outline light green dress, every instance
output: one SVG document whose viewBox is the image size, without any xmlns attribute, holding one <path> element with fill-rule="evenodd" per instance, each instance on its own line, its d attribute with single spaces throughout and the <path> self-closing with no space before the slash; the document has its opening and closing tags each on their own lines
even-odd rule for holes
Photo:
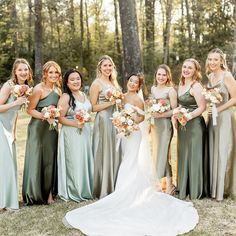
<svg viewBox="0 0 236 236">
<path fill-rule="evenodd" d="M 94 196 L 98 198 L 102 198 L 114 191 L 118 171 L 121 161 L 121 151 L 120 147 L 116 152 L 116 146 L 117 140 L 115 127 L 113 125 L 111 120 L 112 114 L 114 111 L 114 106 L 111 106 L 97 113 L 95 118 L 92 143 L 95 168 L 94 171 Z M 109 87 L 100 80 L 96 79 L 101 86 L 101 90 L 99 96 L 98 103 L 101 104 L 107 101 L 105 97 L 105 92 Z"/>
<path fill-rule="evenodd" d="M 224 193 L 227 195 L 236 195 L 236 179 L 235 181 L 236 173 L 236 167 L 235 136 L 235 119 L 231 109 L 227 109 L 217 114 L 217 125 L 213 127 L 213 123 L 211 117 L 209 117 L 208 129 L 209 135 L 209 146 L 210 168 L 210 189 L 211 197 L 219 200 L 223 200 Z M 224 82 L 224 78 L 225 74 L 223 74 L 221 79 L 214 86 L 212 83 L 212 76 L 210 73 L 209 78 L 208 88 L 219 88 L 222 96 L 224 100 L 219 104 L 217 106 L 221 105 L 225 103 L 229 100 L 229 95 L 228 91 Z"/>
<path fill-rule="evenodd" d="M 94 161 L 93 162 L 91 139 L 91 128 L 89 123 L 85 123 L 80 134 L 79 129 L 74 127 L 63 125 L 60 131 L 58 146 L 58 195 L 64 200 L 73 200 L 79 202 L 83 200 L 92 199 L 93 183 Z M 69 108 L 66 117 L 68 119 L 74 119 L 75 111 L 81 109 L 91 112 L 91 104 L 87 98 L 84 93 L 84 103 L 77 100 L 75 100 L 76 107 L 75 107 L 74 111 L 72 107 Z"/>
<path fill-rule="evenodd" d="M 58 135 L 58 131 L 54 130 L 49 130 L 49 124 L 46 120 L 44 121 L 32 117 L 28 126 L 27 140 L 26 147 L 24 170 L 23 181 L 23 200 L 26 205 L 39 204 L 46 204 L 50 191 L 51 191 L 54 196 L 57 194 L 57 151 Z M 52 105 L 57 106 L 59 95 L 53 90 L 48 96 L 43 99 L 41 99 L 37 105 L 36 110 L 41 111 L 45 107 Z"/>
<path fill-rule="evenodd" d="M 18 197 L 18 192 L 17 171 L 16 151 L 15 142 L 13 136 L 13 129 L 17 116 L 17 112 L 20 108 L 20 106 L 15 106 L 7 111 L 0 113 L 0 208 L 4 208 L 17 209 L 19 208 Z M 10 95 L 6 103 L 10 103 L 14 101 L 14 96 Z"/>
<path fill-rule="evenodd" d="M 205 153 L 206 126 L 204 119 L 201 115 L 187 122 L 186 126 L 178 125 L 177 146 L 177 157 L 178 155 L 177 164 L 177 188 L 179 192 L 179 199 L 185 199 L 189 195 L 189 199 L 197 199 L 203 196 L 203 165 Z M 195 99 L 190 93 L 190 88 L 187 92 L 180 96 L 178 96 L 178 104 L 187 109 L 191 112 L 197 108 L 197 104 Z"/>
<path fill-rule="evenodd" d="M 160 179 L 164 177 L 172 177 L 172 171 L 170 163 L 170 145 L 173 135 L 173 128 L 172 123 L 170 118 L 157 118 L 159 119 L 154 119 L 154 124 L 151 125 L 151 129 L 152 149 L 152 154 L 154 165 L 155 170 L 154 170 L 158 179 Z M 169 87 L 165 89 L 162 93 L 163 94 L 158 94 L 154 86 L 151 91 L 153 96 L 156 99 L 165 99 L 169 101 L 170 103 L 169 97 L 169 93 L 172 88 L 173 87 Z"/>
</svg>

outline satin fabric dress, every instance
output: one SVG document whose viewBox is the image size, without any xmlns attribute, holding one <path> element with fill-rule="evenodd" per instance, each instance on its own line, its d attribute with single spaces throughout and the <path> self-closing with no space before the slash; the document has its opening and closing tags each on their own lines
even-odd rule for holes
<svg viewBox="0 0 236 236">
<path fill-rule="evenodd" d="M 235 128 L 236 126 L 234 113 L 231 111 L 236 109 L 234 108 L 230 108 L 218 113 L 217 120 L 217 125 L 213 126 L 212 118 L 210 115 L 208 124 L 209 140 L 209 147 L 210 169 L 210 189 L 211 197 L 217 200 L 223 200 L 224 194 L 236 196 L 236 153 L 235 147 L 236 143 L 235 138 L 236 131 Z M 212 74 L 209 75 L 209 79 L 208 88 L 219 88 L 221 94 L 223 99 L 220 104 L 216 104 L 217 106 L 221 105 L 225 103 L 229 100 L 229 94 L 225 84 L 224 79 L 225 73 L 223 73 L 222 77 L 217 84 L 212 84 Z"/>
<path fill-rule="evenodd" d="M 32 117 L 29 123 L 28 127 L 26 147 L 24 168 L 23 183 L 23 200 L 26 205 L 39 204 L 46 204 L 50 191 L 51 191 L 53 195 L 57 195 L 57 154 L 58 132 L 57 130 L 49 130 L 49 124 L 46 120 L 44 121 Z M 52 105 L 57 106 L 59 95 L 53 90 L 48 96 L 40 100 L 36 107 L 39 112 L 45 107 Z"/>
<path fill-rule="evenodd" d="M 201 198 L 204 194 L 204 189 L 203 164 L 205 159 L 206 128 L 205 120 L 202 116 L 198 116 L 187 122 L 186 126 L 178 125 L 177 144 L 177 189 L 179 192 L 179 199 L 185 199 L 189 195 L 189 199 L 197 199 Z M 195 99 L 190 93 L 190 88 L 187 92 L 182 95 L 178 96 L 178 104 L 187 109 L 191 112 L 197 108 L 197 104 Z"/>
<path fill-rule="evenodd" d="M 18 197 L 18 191 L 17 172 L 16 149 L 15 143 L 13 135 L 13 130 L 17 116 L 17 112 L 20 108 L 20 106 L 14 106 L 14 107 L 4 112 L 0 112 L 0 208 L 4 208 L 17 209 L 19 208 Z M 5 104 L 12 103 L 14 99 L 13 95 L 10 95 Z"/>
<path fill-rule="evenodd" d="M 85 123 L 81 131 L 77 128 L 69 126 L 63 125 L 60 131 L 58 145 L 58 195 L 64 200 L 73 200 L 79 202 L 83 200 L 92 199 L 93 183 L 94 162 L 92 154 L 91 135 L 91 128 L 89 123 Z M 88 111 L 86 112 L 91 112 L 91 104 L 87 98 L 84 93 L 84 101 L 82 102 L 75 100 L 76 107 L 74 109 L 70 106 L 65 118 L 73 120 L 76 110 L 82 109 Z"/>
<path fill-rule="evenodd" d="M 134 131 L 131 135 L 122 139 L 123 159 L 118 174 L 116 188 L 114 192 L 94 203 L 71 211 L 66 214 L 63 222 L 69 227 L 77 228 L 87 235 L 94 236 L 102 235 L 103 236 L 142 236 L 146 235 L 153 236 L 171 236 L 187 232 L 193 229 L 196 225 L 198 221 L 198 215 L 196 210 L 193 206 L 191 202 L 186 202 L 175 198 L 167 194 L 156 192 L 152 184 L 150 173 L 150 168 L 151 158 L 149 146 L 148 130 L 148 126 L 147 122 L 141 122 L 139 131 Z"/>
<path fill-rule="evenodd" d="M 170 118 L 159 118 L 155 119 L 154 117 L 154 124 L 151 125 L 151 130 L 152 150 L 152 154 L 154 165 L 154 173 L 156 173 L 157 178 L 160 179 L 164 177 L 172 177 L 172 171 L 170 163 L 170 145 L 173 135 L 173 128 L 172 123 Z M 170 102 L 169 95 L 170 90 L 174 88 L 170 87 L 169 87 L 162 92 L 162 94 L 158 94 L 154 86 L 151 91 L 152 95 L 155 99 L 164 99 Z"/>
<path fill-rule="evenodd" d="M 114 106 L 111 106 L 101 111 L 97 112 L 94 123 L 93 135 L 92 142 L 94 161 L 95 168 L 94 171 L 94 197 L 101 198 L 106 196 L 114 191 L 117 175 L 121 160 L 121 153 L 120 148 L 116 151 L 116 146 L 117 140 L 115 127 L 113 125 L 111 120 L 112 114 L 114 111 Z M 106 90 L 110 87 L 105 84 L 99 79 L 95 80 L 100 84 L 101 88 L 99 95 L 98 104 L 101 104 L 108 101 L 105 97 Z"/>
</svg>

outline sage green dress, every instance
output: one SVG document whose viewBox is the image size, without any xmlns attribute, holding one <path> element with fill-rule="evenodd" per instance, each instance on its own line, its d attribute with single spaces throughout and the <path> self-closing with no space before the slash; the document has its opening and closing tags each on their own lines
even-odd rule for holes
<svg viewBox="0 0 236 236">
<path fill-rule="evenodd" d="M 208 124 L 209 140 L 209 146 L 210 168 L 210 189 L 211 197 L 217 200 L 223 200 L 224 194 L 228 195 L 232 195 L 236 196 L 236 179 L 235 181 L 236 173 L 236 157 L 235 144 L 236 146 L 235 137 L 235 130 L 236 124 L 234 115 L 232 111 L 233 107 L 232 109 L 227 109 L 219 113 L 217 117 L 217 125 L 213 127 L 213 123 L 210 115 Z M 212 74 L 209 75 L 209 79 L 208 88 L 219 88 L 222 96 L 224 100 L 219 104 L 217 106 L 221 105 L 225 103 L 229 100 L 229 93 L 227 88 L 224 82 L 225 73 L 223 73 L 221 78 L 216 85 L 212 84 Z"/>
<path fill-rule="evenodd" d="M 18 197 L 18 192 L 17 171 L 16 151 L 15 142 L 13 136 L 13 130 L 17 116 L 17 112 L 20 108 L 20 106 L 15 106 L 8 110 L 0 113 L 0 208 L 4 208 L 17 209 L 19 208 Z M 6 104 L 14 101 L 14 96 L 10 95 L 6 102 Z"/>
<path fill-rule="evenodd" d="M 94 123 L 93 137 L 92 141 L 94 161 L 95 168 L 94 171 L 94 197 L 102 198 L 114 191 L 118 171 L 121 161 L 121 149 L 116 150 L 116 146 L 117 140 L 115 127 L 113 125 L 111 120 L 112 114 L 114 111 L 114 106 L 111 106 L 101 111 L 97 112 Z M 105 97 L 105 92 L 109 87 L 105 84 L 99 79 L 96 80 L 100 85 L 102 89 L 99 94 L 98 104 L 101 104 L 107 101 Z"/>
<path fill-rule="evenodd" d="M 91 132 L 91 128 L 89 123 L 85 123 L 80 133 L 79 129 L 74 127 L 63 125 L 60 131 L 58 145 L 58 195 L 64 200 L 73 200 L 77 202 L 84 200 L 92 199 L 93 184 L 93 180 L 94 164 L 92 153 Z M 75 111 L 81 109 L 91 112 L 91 104 L 87 98 L 84 93 L 84 101 L 82 102 L 75 100 L 76 107 L 74 109 L 71 107 L 67 110 L 66 118 L 72 120 L 74 119 Z"/>
<path fill-rule="evenodd" d="M 46 120 L 44 121 L 32 117 L 28 126 L 27 139 L 25 157 L 24 171 L 23 180 L 23 200 L 26 205 L 39 204 L 46 204 L 50 191 L 51 191 L 54 196 L 57 194 L 57 154 L 58 132 L 57 130 L 49 130 L 49 124 Z M 53 90 L 48 96 L 40 100 L 36 108 L 39 112 L 45 107 L 52 105 L 58 106 L 57 105 L 59 99 L 59 95 Z"/>
<path fill-rule="evenodd" d="M 170 163 L 170 145 L 173 135 L 173 128 L 172 123 L 170 117 L 168 118 L 161 118 L 155 119 L 154 117 L 154 124 L 151 125 L 151 129 L 152 151 L 152 155 L 153 159 L 154 167 L 155 168 L 154 173 L 156 173 L 157 178 L 160 179 L 164 177 L 172 177 L 172 171 Z M 169 87 L 162 92 L 162 94 L 158 94 L 154 87 L 153 86 L 151 93 L 152 91 L 152 96 L 156 99 L 165 99 L 170 102 L 169 93 L 172 88 L 173 87 Z"/>
<path fill-rule="evenodd" d="M 203 196 L 203 166 L 205 151 L 206 126 L 203 116 L 199 116 L 187 122 L 186 126 L 178 125 L 177 144 L 177 188 L 179 192 L 179 199 L 185 199 L 189 195 L 189 199 L 198 199 Z M 178 96 L 178 103 L 183 107 L 189 110 L 189 112 L 193 111 L 198 107 L 195 99 L 190 93 L 190 88 L 187 92 L 180 96 Z"/>
</svg>

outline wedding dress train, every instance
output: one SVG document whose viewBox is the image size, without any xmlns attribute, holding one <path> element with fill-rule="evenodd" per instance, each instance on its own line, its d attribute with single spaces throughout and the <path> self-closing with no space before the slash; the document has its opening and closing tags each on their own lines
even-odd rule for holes
<svg viewBox="0 0 236 236">
<path fill-rule="evenodd" d="M 161 192 L 157 192 L 154 187 L 151 168 L 151 164 L 148 137 L 148 130 L 146 120 L 140 124 L 140 130 L 134 132 L 128 137 L 122 139 L 123 159 L 119 170 L 116 187 L 114 192 L 102 199 L 89 205 L 71 211 L 67 213 L 64 219 L 64 223 L 74 228 L 81 230 L 84 234 L 92 236 L 170 236 L 184 233 L 193 229 L 198 222 L 198 214 L 192 203 L 180 200 Z"/>
</svg>

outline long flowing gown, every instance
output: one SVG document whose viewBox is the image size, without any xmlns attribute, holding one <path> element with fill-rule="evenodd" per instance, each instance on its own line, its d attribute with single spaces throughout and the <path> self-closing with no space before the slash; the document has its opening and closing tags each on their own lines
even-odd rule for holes
<svg viewBox="0 0 236 236">
<path fill-rule="evenodd" d="M 111 106 L 101 111 L 97 112 L 94 124 L 93 137 L 92 142 L 94 162 L 95 169 L 94 170 L 94 197 L 101 198 L 106 196 L 114 191 L 118 171 L 121 160 L 121 151 L 116 149 L 117 138 L 116 137 L 116 131 L 112 123 L 111 118 L 115 107 Z M 101 103 L 107 102 L 105 95 L 106 91 L 109 87 L 105 84 L 99 79 L 96 79 L 101 86 L 101 90 L 99 95 L 98 104 L 103 104 Z"/>
<path fill-rule="evenodd" d="M 209 140 L 209 146 L 210 168 L 210 187 L 211 197 L 219 200 L 223 200 L 224 193 L 227 195 L 236 195 L 236 182 L 234 177 L 236 177 L 236 167 L 235 136 L 236 132 L 235 129 L 235 118 L 231 108 L 218 113 L 217 120 L 217 125 L 213 126 L 212 118 L 210 115 L 208 124 Z M 221 94 L 223 98 L 222 102 L 216 106 L 221 105 L 225 103 L 229 100 L 229 95 L 228 91 L 224 82 L 224 78 L 225 74 L 223 73 L 221 78 L 216 85 L 212 84 L 212 75 L 209 76 L 208 88 L 219 88 Z"/>
<path fill-rule="evenodd" d="M 17 171 L 16 151 L 15 142 L 13 136 L 13 129 L 17 115 L 17 112 L 20 108 L 20 106 L 15 106 L 7 111 L 0 113 L 0 208 L 4 208 L 17 209 L 19 208 L 18 197 L 18 192 Z M 10 95 L 5 104 L 15 101 L 13 95 Z"/>
<path fill-rule="evenodd" d="M 91 128 L 89 123 L 85 123 L 81 131 L 77 128 L 69 126 L 63 125 L 60 131 L 59 139 L 58 144 L 58 195 L 64 200 L 73 200 L 77 202 L 88 199 L 92 199 L 93 183 L 93 178 L 94 166 L 92 153 L 91 138 Z M 70 107 L 66 115 L 66 119 L 74 119 L 75 112 L 80 109 L 85 110 L 88 112 L 91 112 L 91 104 L 87 98 L 84 93 L 84 101 L 82 102 L 75 100 L 76 107 L 74 109 Z"/>
<path fill-rule="evenodd" d="M 24 171 L 23 180 L 23 197 L 24 203 L 28 205 L 35 204 L 46 204 L 50 191 L 53 195 L 57 195 L 57 153 L 58 131 L 54 129 L 55 130 L 49 130 L 49 123 L 32 117 L 28 126 L 27 139 L 25 157 Z M 52 105 L 57 106 L 59 95 L 53 90 L 48 96 L 40 100 L 36 108 L 39 112 L 45 107 Z"/>
<path fill-rule="evenodd" d="M 152 149 L 152 154 L 154 165 L 155 170 L 157 178 L 160 179 L 164 177 L 172 177 L 172 171 L 170 163 L 170 145 L 173 135 L 173 128 L 172 123 L 170 118 L 157 118 L 159 119 L 154 119 L 154 124 L 151 125 L 151 129 Z M 155 99 L 164 99 L 170 102 L 169 95 L 170 90 L 174 88 L 169 87 L 168 88 L 164 90 L 162 94 L 160 94 L 155 91 L 155 87 L 153 87 L 152 90 L 152 95 L 153 95 Z"/>
<path fill-rule="evenodd" d="M 203 196 L 204 191 L 203 180 L 203 164 L 205 156 L 205 147 L 206 131 L 206 127 L 204 119 L 202 116 L 199 116 L 187 122 L 186 126 L 182 127 L 179 123 L 178 129 L 177 154 L 178 158 L 177 162 L 177 188 L 179 192 L 179 199 L 185 199 L 189 195 L 190 199 L 197 199 Z M 178 96 L 178 104 L 187 109 L 191 112 L 197 108 L 197 104 L 195 99 L 190 93 L 190 88 L 187 92 L 180 96 Z"/>
<path fill-rule="evenodd" d="M 106 197 L 90 205 L 77 209 L 71 211 L 67 213 L 64 219 L 64 223 L 71 227 L 79 229 L 85 234 L 91 236 L 95 235 L 110 236 L 142 236 L 147 235 L 151 236 L 158 235 L 160 236 L 175 235 L 187 232 L 193 229 L 196 225 L 198 221 L 198 215 L 196 210 L 193 206 L 191 202 L 186 202 L 175 198 L 167 194 L 156 192 L 152 186 L 152 182 L 150 174 L 150 167 L 151 159 L 149 147 L 148 130 L 148 125 L 144 122 L 140 125 L 141 130 L 135 131 L 129 136 L 123 139 L 122 142 L 124 153 L 123 159 L 119 170 L 116 187 L 115 191 Z"/>
</svg>

